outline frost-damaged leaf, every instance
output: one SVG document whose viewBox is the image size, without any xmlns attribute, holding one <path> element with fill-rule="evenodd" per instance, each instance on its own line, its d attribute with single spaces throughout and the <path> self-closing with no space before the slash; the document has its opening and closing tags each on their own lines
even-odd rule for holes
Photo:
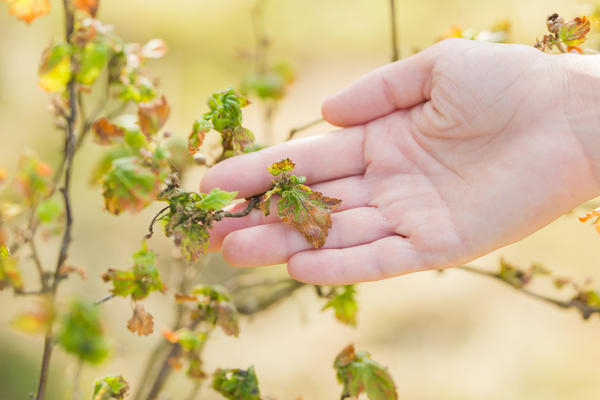
<svg viewBox="0 0 600 400">
<path fill-rule="evenodd" d="M 19 314 L 11 321 L 11 325 L 15 328 L 21 331 L 32 334 L 45 334 L 48 328 L 52 323 L 54 319 L 54 313 L 52 304 L 48 301 L 47 297 L 39 300 L 35 309 L 31 311 L 24 312 Z"/>
<path fill-rule="evenodd" d="M 598 233 L 600 233 L 600 208 L 597 208 L 583 216 L 579 217 L 580 222 L 584 223 L 591 219 Z"/>
<path fill-rule="evenodd" d="M 388 371 L 372 360 L 369 354 L 365 352 L 356 353 L 353 345 L 348 345 L 336 358 L 334 364 L 337 374 L 338 381 L 343 385 L 343 391 L 342 398 L 358 398 L 360 394 L 366 394 L 370 400 L 395 400 L 398 398 L 394 382 Z"/>
<path fill-rule="evenodd" d="M 117 215 L 123 211 L 138 212 L 150 204 L 157 196 L 160 191 L 161 177 L 158 171 L 153 170 L 141 165 L 140 160 L 136 157 L 126 157 L 113 160 L 112 167 L 102 179 L 103 191 L 106 209 L 113 214 Z"/>
<path fill-rule="evenodd" d="M 155 134 L 163 127 L 169 116 L 170 112 L 170 107 L 164 95 L 161 98 L 151 102 L 143 103 L 138 103 L 138 122 L 141 130 L 148 138 Z"/>
<path fill-rule="evenodd" d="M 341 200 L 324 196 L 319 192 L 311 190 L 309 187 L 302 185 L 295 185 L 289 189 L 281 192 L 281 199 L 278 203 L 278 214 L 283 222 L 291 225 L 304 235 L 307 241 L 316 248 L 321 248 L 324 244 L 327 237 L 328 231 L 332 223 L 330 213 L 341 204 Z"/>
<path fill-rule="evenodd" d="M 156 257 L 155 253 L 148 249 L 146 243 L 144 242 L 141 249 L 133 255 L 134 267 L 129 270 L 124 270 L 110 269 L 101 276 L 105 282 L 112 282 L 113 286 L 112 293 L 118 296 L 126 297 L 130 295 L 133 300 L 140 300 L 146 298 L 151 292 L 156 291 L 164 292 L 166 289 L 160 278 L 159 272 L 156 266 Z"/>
<path fill-rule="evenodd" d="M 260 400 L 260 395 L 258 381 L 252 365 L 247 370 L 237 369 L 217 369 L 214 374 L 212 386 L 214 389 L 226 398 L 232 400 Z"/>
<path fill-rule="evenodd" d="M 153 332 L 153 328 L 154 324 L 152 315 L 145 311 L 143 304 L 136 303 L 131 319 L 128 322 L 127 326 L 130 331 L 138 334 L 138 336 L 145 336 L 149 335 Z"/>
<path fill-rule="evenodd" d="M 93 123 L 92 128 L 95 135 L 97 139 L 97 143 L 103 145 L 108 145 L 112 144 L 113 139 L 117 138 L 121 138 L 124 136 L 125 130 L 117 125 L 111 122 L 105 118 L 100 118 Z"/>
<path fill-rule="evenodd" d="M 225 130 L 222 132 L 222 140 L 223 148 L 225 153 L 231 152 L 232 156 L 241 154 L 245 153 L 245 150 L 254 143 L 255 138 L 253 133 L 249 129 L 239 126 L 231 130 Z"/>
<path fill-rule="evenodd" d="M 234 198 L 236 194 L 222 191 L 215 189 L 208 194 L 177 191 L 163 199 L 169 203 L 169 214 L 161 219 L 166 223 L 164 229 L 167 237 L 172 237 L 176 246 L 180 247 L 183 256 L 188 262 L 192 262 L 196 260 L 205 253 L 208 243 L 209 237 L 208 230 L 212 224 L 215 212 L 219 209 L 228 204 L 229 200 Z"/>
<path fill-rule="evenodd" d="M 109 46 L 105 43 L 91 42 L 86 43 L 84 48 L 80 55 L 79 66 L 75 78 L 78 82 L 85 85 L 89 85 L 93 84 L 107 63 L 109 50 Z"/>
<path fill-rule="evenodd" d="M 355 297 L 356 293 L 354 285 L 347 285 L 341 288 L 341 293 L 337 290 L 321 310 L 325 310 L 329 308 L 333 308 L 335 312 L 335 317 L 341 322 L 352 326 L 356 326 L 356 316 L 358 309 L 358 305 Z"/>
<path fill-rule="evenodd" d="M 207 120 L 197 119 L 194 124 L 191 132 L 188 137 L 188 150 L 191 155 L 197 152 L 199 148 L 203 144 L 206 134 L 214 128 L 210 120 L 206 121 Z"/>
<path fill-rule="evenodd" d="M 271 174 L 277 177 L 273 188 L 262 196 L 259 206 L 266 216 L 270 214 L 270 202 L 272 195 L 277 194 L 281 196 L 278 205 L 278 214 L 283 222 L 291 225 L 304 235 L 307 241 L 317 249 L 323 246 L 332 223 L 330 213 L 341 204 L 341 200 L 324 196 L 321 192 L 314 191 L 304 185 L 305 177 L 288 174 L 294 169 L 295 165 L 290 159 L 284 159 L 275 163 L 268 169 Z"/>
<path fill-rule="evenodd" d="M 108 354 L 109 350 L 108 344 L 103 334 L 103 330 L 100 321 L 99 309 L 91 302 L 82 299 L 78 299 L 71 302 L 68 312 L 61 318 L 61 324 L 57 338 L 57 341 L 66 352 L 73 354 L 85 361 L 96 364 L 104 360 Z"/>
<path fill-rule="evenodd" d="M 74 2 L 75 8 L 82 11 L 87 13 L 88 14 L 93 17 L 95 17 L 97 12 L 98 6 L 98 0 L 75 0 Z"/>
<path fill-rule="evenodd" d="M 29 24 L 39 16 L 47 15 L 50 11 L 51 5 L 50 0 L 6 0 L 9 6 L 9 12 L 13 15 Z"/>
<path fill-rule="evenodd" d="M 292 161 L 291 159 L 287 158 L 276 162 L 271 166 L 266 168 L 273 176 L 277 176 L 283 173 L 292 171 L 295 167 L 295 165 Z"/>
<path fill-rule="evenodd" d="M 191 295 L 176 295 L 176 299 L 180 303 L 188 301 L 193 301 L 197 302 L 197 310 L 194 314 L 193 318 L 221 328 L 226 335 L 238 337 L 239 331 L 238 312 L 230 296 L 225 289 L 219 286 L 208 286 L 202 285 L 197 287 L 193 290 Z"/>
<path fill-rule="evenodd" d="M 562 25 L 558 33 L 560 38 L 566 45 L 571 46 L 576 46 L 583 43 L 586 39 L 586 35 L 590 32 L 591 28 L 590 20 L 585 16 L 581 17 L 578 17 Z"/>
<path fill-rule="evenodd" d="M 15 184 L 21 193 L 29 203 L 34 204 L 49 194 L 52 188 L 52 168 L 46 163 L 41 161 L 34 155 L 30 153 L 22 156 L 19 162 L 15 179 Z"/>
<path fill-rule="evenodd" d="M 178 219 L 171 219 L 165 226 L 165 233 L 167 237 L 172 236 L 176 246 L 179 247 L 183 256 L 188 262 L 192 262 L 196 260 L 202 255 L 206 253 L 209 239 L 209 234 L 206 227 L 190 219 L 186 221 L 177 224 L 173 222 Z"/>
<path fill-rule="evenodd" d="M 15 292 L 23 292 L 24 285 L 20 269 L 18 268 L 17 259 L 11 255 L 9 249 L 4 245 L 0 245 L 0 290 L 1 290 L 7 287 L 12 287 Z"/>
<path fill-rule="evenodd" d="M 122 375 L 108 375 L 96 380 L 92 400 L 124 400 L 129 388 L 129 384 Z"/>
<path fill-rule="evenodd" d="M 59 93 L 63 91 L 71 78 L 71 54 L 72 50 L 69 44 L 62 42 L 51 46 L 44 51 L 39 67 L 38 74 L 40 79 L 39 86 L 45 91 L 53 93 Z"/>
</svg>

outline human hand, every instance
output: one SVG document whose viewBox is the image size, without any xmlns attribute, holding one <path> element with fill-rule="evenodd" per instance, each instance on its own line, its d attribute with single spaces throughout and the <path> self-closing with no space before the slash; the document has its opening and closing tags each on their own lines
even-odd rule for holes
<svg viewBox="0 0 600 400">
<path fill-rule="evenodd" d="M 564 89 L 566 78 L 565 57 L 548 55 L 527 46 L 483 43 L 458 39 L 444 41 L 409 58 L 375 70 L 324 102 L 322 111 L 326 120 L 345 129 L 276 145 L 258 152 L 231 158 L 210 169 L 202 181 L 201 190 L 207 192 L 214 187 L 238 191 L 241 198 L 267 191 L 272 183 L 265 166 L 288 156 L 297 164 L 294 174 L 306 176 L 308 185 L 328 196 L 342 199 L 342 204 L 333 215 L 333 224 L 323 249 L 312 249 L 301 234 L 279 221 L 276 212 L 265 218 L 257 209 L 245 218 L 223 220 L 215 225 L 211 234 L 211 249 L 222 248 L 225 259 L 233 265 L 247 267 L 288 262 L 288 271 L 296 279 L 310 283 L 334 285 L 380 279 L 417 271 L 444 268 L 459 265 L 529 235 L 580 203 L 600 194 L 594 163 L 588 156 L 567 113 Z M 569 98 L 568 102 L 582 103 L 583 98 Z"/>
</svg>

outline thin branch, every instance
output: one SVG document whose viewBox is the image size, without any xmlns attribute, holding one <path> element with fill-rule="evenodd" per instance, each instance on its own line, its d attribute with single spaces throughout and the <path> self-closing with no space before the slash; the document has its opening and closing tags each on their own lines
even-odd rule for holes
<svg viewBox="0 0 600 400">
<path fill-rule="evenodd" d="M 281 300 L 289 296 L 297 290 L 307 285 L 304 283 L 290 279 L 290 284 L 284 288 L 274 291 L 271 295 L 264 299 L 262 299 L 256 303 L 248 304 L 236 304 L 236 307 L 239 313 L 243 315 L 251 315 L 257 313 L 266 309 L 277 303 Z"/>
<path fill-rule="evenodd" d="M 472 273 L 498 280 L 520 292 L 538 300 L 551 304 L 560 308 L 568 309 L 572 308 L 577 310 L 581 313 L 583 318 L 587 319 L 595 313 L 600 314 L 600 307 L 593 307 L 582 301 L 577 299 L 573 299 L 568 301 L 564 301 L 540 294 L 529 289 L 524 286 L 518 286 L 505 279 L 497 273 L 487 271 L 468 265 L 455 267 L 455 268 Z"/>
<path fill-rule="evenodd" d="M 397 22 L 396 11 L 396 0 L 389 0 L 390 4 L 391 38 L 391 47 L 392 45 L 391 60 L 393 62 L 400 60 L 400 52 L 398 44 Z"/>
<path fill-rule="evenodd" d="M 252 210 L 257 206 L 263 194 L 259 194 L 252 197 L 248 199 L 249 202 L 244 210 L 237 212 L 229 212 L 221 210 L 221 211 L 216 213 L 214 217 L 214 221 L 219 221 L 224 218 L 240 218 L 249 215 Z"/>
<path fill-rule="evenodd" d="M 146 240 L 147 239 L 151 238 L 154 232 L 153 227 L 157 220 L 162 217 L 162 216 L 170 207 L 170 205 L 167 205 L 158 212 L 152 219 L 150 223 L 148 228 L 148 232 L 145 236 Z"/>
<path fill-rule="evenodd" d="M 309 122 L 305 124 L 291 129 L 288 134 L 286 141 L 292 140 L 296 134 L 308 129 L 325 121 L 323 118 L 320 118 Z"/>
<path fill-rule="evenodd" d="M 72 167 L 72 163 L 75 150 L 75 144 L 74 125 L 77 118 L 77 104 L 75 82 L 73 76 L 67 84 L 67 89 L 69 100 L 69 114 L 65 124 L 64 168 L 65 168 L 63 185 L 60 190 L 63 196 L 66 216 L 66 223 L 59 254 L 55 269 L 49 300 L 52 307 L 54 307 L 56 294 L 58 286 L 61 281 L 59 272 L 67 257 L 67 253 L 71 242 L 71 231 L 73 220 L 69 193 L 71 181 Z M 45 398 L 50 361 L 54 342 L 52 328 L 49 324 L 45 335 L 41 369 L 36 396 L 36 400 L 42 400 Z M 63 5 L 65 17 L 65 41 L 70 44 L 74 27 L 74 12 L 73 5 L 70 0 L 63 0 Z"/>
<path fill-rule="evenodd" d="M 115 294 L 111 294 L 113 293 L 110 294 L 99 299 L 94 302 L 94 305 L 99 305 L 104 303 L 114 298 L 115 296 Z"/>
<path fill-rule="evenodd" d="M 197 398 L 201 388 L 202 382 L 202 381 L 197 379 L 195 382 L 193 387 L 187 398 L 187 400 L 194 400 Z"/>
</svg>

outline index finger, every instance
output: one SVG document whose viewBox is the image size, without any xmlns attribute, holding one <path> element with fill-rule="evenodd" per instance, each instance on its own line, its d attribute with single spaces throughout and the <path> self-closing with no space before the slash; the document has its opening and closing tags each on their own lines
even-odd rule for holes
<svg viewBox="0 0 600 400">
<path fill-rule="evenodd" d="M 221 162 L 207 171 L 202 180 L 200 186 L 201 191 L 206 193 L 215 188 L 230 191 L 239 191 L 238 197 L 244 198 L 268 191 L 272 186 L 273 177 L 266 169 L 275 162 L 288 157 L 297 165 L 292 173 L 299 176 L 305 176 L 308 184 L 356 175 L 362 175 L 366 167 L 364 159 L 363 143 L 365 134 L 364 127 L 358 126 L 337 131 L 294 140 L 280 144 L 252 153 L 236 156 Z"/>
</svg>

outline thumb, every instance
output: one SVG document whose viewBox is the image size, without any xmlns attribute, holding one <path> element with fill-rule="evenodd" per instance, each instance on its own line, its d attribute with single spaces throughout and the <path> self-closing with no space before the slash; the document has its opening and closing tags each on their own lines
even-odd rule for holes
<svg viewBox="0 0 600 400">
<path fill-rule="evenodd" d="M 322 114 L 325 120 L 332 124 L 340 126 L 351 126 L 365 123 L 400 109 L 408 108 L 424 102 L 430 99 L 432 69 L 438 56 L 440 46 L 434 45 L 408 58 L 381 67 L 367 74 L 346 88 L 325 99 L 322 105 Z"/>
</svg>

